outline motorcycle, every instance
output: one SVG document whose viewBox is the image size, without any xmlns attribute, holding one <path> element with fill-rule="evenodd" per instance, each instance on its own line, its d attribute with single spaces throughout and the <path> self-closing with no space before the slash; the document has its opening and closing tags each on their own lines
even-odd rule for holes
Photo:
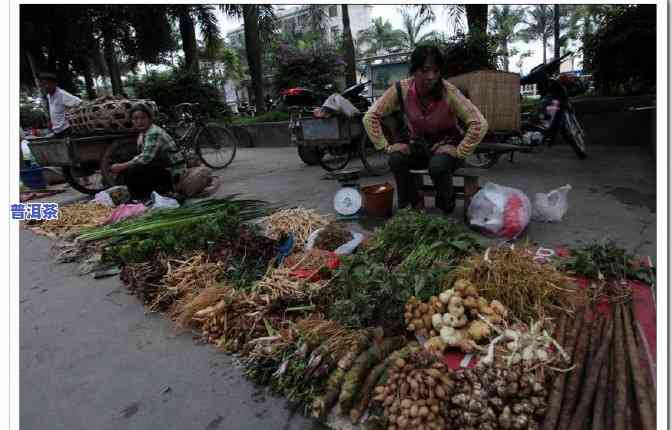
<svg viewBox="0 0 672 430">
<path fill-rule="evenodd" d="M 238 107 L 238 112 L 240 116 L 247 116 L 252 117 L 256 115 L 256 110 L 254 106 L 245 101 L 243 101 Z"/>
<path fill-rule="evenodd" d="M 520 80 L 520 85 L 536 84 L 541 96 L 540 101 L 534 113 L 521 115 L 521 132 L 503 133 L 489 135 L 477 148 L 474 154 L 467 161 L 471 167 L 490 168 L 504 155 L 510 155 L 510 160 L 513 161 L 513 154 L 517 152 L 532 152 L 537 148 L 545 146 L 550 147 L 554 144 L 559 133 L 569 143 L 579 158 L 586 158 L 586 140 L 585 133 L 576 116 L 567 89 L 558 75 L 560 65 L 563 59 L 572 54 L 568 53 L 548 63 L 538 65 L 531 70 L 529 74 Z"/>
<path fill-rule="evenodd" d="M 303 116 L 312 116 L 315 109 L 319 108 L 324 101 L 330 94 L 331 86 L 329 85 L 319 92 L 301 87 L 290 88 L 281 92 L 284 104 L 287 106 L 290 113 L 290 128 L 297 124 Z M 298 155 L 303 162 L 309 165 L 321 164 L 330 170 L 336 170 L 330 160 L 334 160 L 333 154 L 329 154 L 328 150 L 315 146 L 298 145 Z M 366 112 L 371 104 L 370 100 L 364 95 L 367 86 L 371 84 L 370 80 L 350 86 L 345 89 L 340 95 L 350 102 L 361 112 Z M 339 152 L 344 148 L 338 148 Z"/>
</svg>

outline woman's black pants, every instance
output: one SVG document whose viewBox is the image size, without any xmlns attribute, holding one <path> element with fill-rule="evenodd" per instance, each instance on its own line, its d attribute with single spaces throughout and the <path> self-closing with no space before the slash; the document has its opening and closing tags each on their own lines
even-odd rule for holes
<svg viewBox="0 0 672 430">
<path fill-rule="evenodd" d="M 398 204 L 399 208 L 418 205 L 420 198 L 416 183 L 410 170 L 427 169 L 434 185 L 437 189 L 436 206 L 447 212 L 451 212 L 455 205 L 455 197 L 452 182 L 453 173 L 461 166 L 462 161 L 448 154 L 437 154 L 429 156 L 424 154 L 413 152 L 409 155 L 399 152 L 392 152 L 389 157 L 389 163 L 396 182 Z"/>
<path fill-rule="evenodd" d="M 167 168 L 160 166 L 147 165 L 133 167 L 121 173 L 118 182 L 125 184 L 128 188 L 131 198 L 135 200 L 144 200 L 148 199 L 153 191 L 155 191 L 160 194 L 164 194 L 173 191 L 173 182 L 171 173 Z"/>
</svg>

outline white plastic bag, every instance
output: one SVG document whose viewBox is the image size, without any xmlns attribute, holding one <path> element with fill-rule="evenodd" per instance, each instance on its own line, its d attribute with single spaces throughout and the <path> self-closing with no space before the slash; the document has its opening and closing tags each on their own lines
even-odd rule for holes
<svg viewBox="0 0 672 430">
<path fill-rule="evenodd" d="M 151 195 L 151 199 L 153 203 L 152 207 L 156 209 L 161 209 L 166 208 L 170 209 L 179 208 L 180 206 L 179 202 L 173 198 L 162 196 L 154 191 Z"/>
<path fill-rule="evenodd" d="M 95 195 L 94 200 L 95 202 L 108 207 L 115 207 L 127 203 L 130 199 L 130 194 L 127 187 L 123 185 L 118 186 L 114 186 L 100 192 Z"/>
<path fill-rule="evenodd" d="M 568 209 L 567 193 L 573 188 L 568 184 L 553 190 L 548 193 L 539 193 L 535 194 L 534 203 L 534 219 L 537 220 L 547 222 L 560 222 Z"/>
<path fill-rule="evenodd" d="M 531 215 L 531 204 L 529 198 L 520 190 L 488 182 L 473 198 L 467 212 L 470 224 L 485 233 L 500 237 L 505 237 L 509 239 L 515 238 L 523 232 L 529 223 Z"/>
<path fill-rule="evenodd" d="M 339 94 L 333 94 L 329 96 L 323 104 L 322 107 L 327 109 L 337 114 L 343 115 L 349 118 L 355 115 L 360 112 L 352 103 Z"/>
<path fill-rule="evenodd" d="M 116 206 L 113 201 L 110 195 L 104 191 L 102 191 L 95 194 L 94 201 L 95 203 L 108 207 L 114 207 Z"/>
<path fill-rule="evenodd" d="M 340 246 L 333 251 L 337 255 L 348 255 L 353 253 L 356 248 L 360 245 L 364 238 L 363 234 L 352 231 L 350 231 L 352 238 L 350 241 Z M 306 251 L 312 250 L 315 241 L 318 235 L 323 229 L 317 229 L 310 234 L 306 242 Z"/>
</svg>

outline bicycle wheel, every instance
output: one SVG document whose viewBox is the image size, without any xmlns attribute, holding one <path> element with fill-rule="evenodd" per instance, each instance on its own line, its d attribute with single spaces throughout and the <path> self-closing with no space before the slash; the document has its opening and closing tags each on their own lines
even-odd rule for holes
<svg viewBox="0 0 672 430">
<path fill-rule="evenodd" d="M 207 166 L 213 169 L 221 169 L 226 167 L 232 162 L 235 157 L 237 146 L 237 140 L 231 131 L 225 128 L 208 126 L 201 129 L 196 137 L 196 152 L 203 163 Z"/>
<path fill-rule="evenodd" d="M 322 156 L 319 161 L 320 165 L 327 171 L 335 171 L 343 169 L 348 164 L 352 157 L 352 148 L 350 144 L 344 145 L 327 146 L 322 152 Z"/>
<path fill-rule="evenodd" d="M 562 126 L 563 136 L 574 150 L 578 157 L 582 159 L 587 157 L 585 142 L 585 134 L 574 113 L 565 111 L 563 119 L 564 119 Z"/>
<path fill-rule="evenodd" d="M 360 157 L 364 166 L 372 175 L 377 176 L 385 175 L 390 172 L 390 167 L 388 163 L 389 157 L 385 150 L 379 150 L 375 148 L 369 138 L 367 133 L 364 133 L 360 141 Z"/>
</svg>

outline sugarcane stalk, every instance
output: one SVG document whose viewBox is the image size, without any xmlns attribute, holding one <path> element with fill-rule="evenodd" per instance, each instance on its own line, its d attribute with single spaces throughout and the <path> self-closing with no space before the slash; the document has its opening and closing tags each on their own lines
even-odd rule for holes
<svg viewBox="0 0 672 430">
<path fill-rule="evenodd" d="M 624 326 L 625 337 L 629 366 L 633 381 L 635 396 L 635 407 L 637 408 L 642 424 L 645 429 L 651 429 L 655 428 L 656 419 L 655 418 L 655 412 L 647 388 L 646 378 L 642 369 L 639 352 L 636 344 L 630 312 L 621 304 L 622 309 Z"/>
</svg>

